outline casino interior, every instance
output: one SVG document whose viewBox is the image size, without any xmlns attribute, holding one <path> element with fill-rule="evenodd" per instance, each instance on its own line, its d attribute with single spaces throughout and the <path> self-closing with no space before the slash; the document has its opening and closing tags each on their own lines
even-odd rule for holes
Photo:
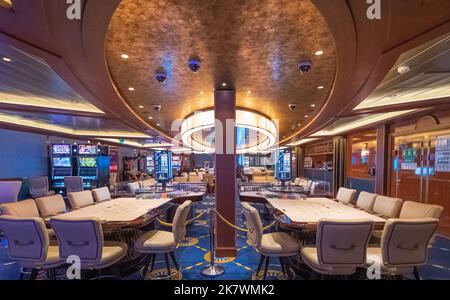
<svg viewBox="0 0 450 300">
<path fill-rule="evenodd" d="M 0 0 L 0 280 L 212 280 L 431 280 L 450 279 L 450 1 L 444 0 L 182 0 Z"/>
</svg>

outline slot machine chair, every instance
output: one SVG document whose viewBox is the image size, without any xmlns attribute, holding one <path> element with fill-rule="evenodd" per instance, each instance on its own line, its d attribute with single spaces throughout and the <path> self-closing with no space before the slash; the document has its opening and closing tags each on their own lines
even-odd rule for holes
<svg viewBox="0 0 450 300">
<path fill-rule="evenodd" d="M 22 181 L 0 181 L 0 204 L 2 203 L 6 203 L 17 202 L 18 200 L 18 196 L 22 185 Z"/>
<path fill-rule="evenodd" d="M 55 193 L 55 192 L 49 190 L 49 184 L 48 177 L 46 176 L 41 176 L 37 177 L 31 177 L 28 179 L 29 185 L 29 192 L 32 197 L 32 198 L 36 198 L 48 196 L 56 194 Z"/>
<path fill-rule="evenodd" d="M 74 192 L 78 192 L 83 191 L 83 180 L 81 176 L 67 176 L 65 177 L 64 178 L 64 185 L 66 189 L 66 193 L 68 194 Z"/>
</svg>

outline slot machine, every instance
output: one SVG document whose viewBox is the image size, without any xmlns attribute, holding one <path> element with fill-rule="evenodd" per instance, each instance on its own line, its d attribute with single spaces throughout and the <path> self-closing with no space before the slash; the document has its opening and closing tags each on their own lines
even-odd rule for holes
<svg viewBox="0 0 450 300">
<path fill-rule="evenodd" d="M 50 158 L 51 172 L 50 176 L 51 184 L 52 188 L 58 193 L 62 192 L 64 188 L 64 176 L 73 176 L 72 155 L 72 148 L 70 144 L 52 144 L 50 151 Z"/>
<path fill-rule="evenodd" d="M 83 184 L 85 188 L 92 188 L 97 187 L 98 181 L 98 163 L 97 159 L 98 155 L 98 149 L 97 145 L 91 144 L 79 144 L 77 147 L 77 154 L 76 161 L 77 165 L 76 172 L 76 176 L 81 176 L 83 179 Z"/>
<path fill-rule="evenodd" d="M 165 151 L 155 151 L 154 154 L 155 179 L 159 182 L 165 184 L 168 180 L 172 179 L 172 158 L 171 151 L 163 150 Z"/>
<path fill-rule="evenodd" d="M 276 167 L 276 176 L 277 180 L 281 181 L 283 186 L 284 186 L 286 181 L 290 181 L 292 178 L 292 154 L 291 150 L 278 150 L 277 154 Z"/>
</svg>

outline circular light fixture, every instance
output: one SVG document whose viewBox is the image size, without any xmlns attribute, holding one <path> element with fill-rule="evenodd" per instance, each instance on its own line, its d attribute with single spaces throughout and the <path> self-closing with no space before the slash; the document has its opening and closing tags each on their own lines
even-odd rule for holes
<svg viewBox="0 0 450 300">
<path fill-rule="evenodd" d="M 129 87 L 128 90 L 131 91 L 135 91 L 135 88 L 133 87 Z"/>
<path fill-rule="evenodd" d="M 321 50 L 318 51 L 316 51 L 315 54 L 317 56 L 319 56 L 323 54 L 325 52 Z"/>
<path fill-rule="evenodd" d="M 140 107 L 141 109 L 145 107 L 141 105 L 139 105 L 139 109 Z"/>
<path fill-rule="evenodd" d="M 313 108 L 317 106 L 315 104 L 311 104 L 311 105 L 309 106 Z"/>
<path fill-rule="evenodd" d="M 310 116 L 308 115 L 303 116 L 306 118 L 307 118 Z"/>
<path fill-rule="evenodd" d="M 318 86 L 317 89 L 320 89 L 318 90 L 323 89 L 324 89 L 324 86 Z"/>
<path fill-rule="evenodd" d="M 129 55 L 125 54 L 121 54 L 121 58 L 126 59 L 130 58 L 129 57 Z"/>
<path fill-rule="evenodd" d="M 227 86 L 227 83 L 222 83 L 222 86 L 225 87 Z"/>
<path fill-rule="evenodd" d="M 151 116 L 149 116 L 148 119 L 150 119 L 150 120 L 154 118 Z"/>
<path fill-rule="evenodd" d="M 274 122 L 263 115 L 256 112 L 240 109 L 236 109 L 236 126 L 238 131 L 244 130 L 245 134 L 242 137 L 250 136 L 240 141 L 237 134 L 237 144 L 236 148 L 237 154 L 252 153 L 258 153 L 271 147 L 276 143 L 276 139 L 278 135 L 278 131 Z M 180 133 L 181 139 L 185 146 L 199 152 L 208 153 L 215 153 L 215 116 L 213 108 L 204 111 L 194 114 L 186 118 L 182 121 Z M 219 130 L 226 130 L 226 128 L 222 128 Z M 223 146 L 225 150 L 226 145 Z"/>
<path fill-rule="evenodd" d="M 3 61 L 7 62 L 11 62 L 13 60 L 11 58 L 7 57 L 3 57 L 3 59 L 2 57 Z"/>
<path fill-rule="evenodd" d="M 157 122 L 156 126 L 160 126 L 159 122 L 158 124 Z"/>
</svg>

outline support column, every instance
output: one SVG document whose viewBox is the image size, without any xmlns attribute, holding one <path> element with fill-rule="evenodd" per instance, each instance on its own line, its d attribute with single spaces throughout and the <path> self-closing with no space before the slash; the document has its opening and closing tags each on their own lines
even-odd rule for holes
<svg viewBox="0 0 450 300">
<path fill-rule="evenodd" d="M 217 211 L 228 220 L 235 224 L 236 216 L 236 202 L 237 198 L 236 175 L 236 153 L 235 138 L 236 102 L 236 95 L 234 90 L 219 90 L 215 91 L 214 108 L 215 106 L 216 134 L 215 175 L 215 195 Z M 235 230 L 227 225 L 217 217 L 217 236 L 216 257 L 235 257 L 237 254 L 235 234 Z"/>
<path fill-rule="evenodd" d="M 345 187 L 346 171 L 346 164 L 347 138 L 338 136 L 333 138 L 334 144 L 333 167 L 333 185 L 332 190 L 336 196 L 340 187 Z"/>
<path fill-rule="evenodd" d="M 376 160 L 375 189 L 375 193 L 382 195 L 388 195 L 388 185 L 389 159 L 390 154 L 389 143 L 389 125 L 381 125 L 377 127 L 377 139 Z"/>
</svg>

